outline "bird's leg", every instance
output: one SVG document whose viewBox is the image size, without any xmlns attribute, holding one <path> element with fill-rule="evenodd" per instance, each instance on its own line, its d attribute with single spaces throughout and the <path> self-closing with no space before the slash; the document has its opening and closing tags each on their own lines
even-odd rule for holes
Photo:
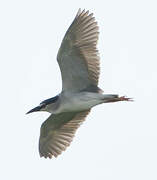
<svg viewBox="0 0 157 180">
<path fill-rule="evenodd" d="M 123 101 L 133 101 L 133 99 L 131 98 L 129 98 L 125 96 L 120 96 L 122 97 L 118 97 L 107 100 L 106 103 L 114 102 Z"/>
</svg>

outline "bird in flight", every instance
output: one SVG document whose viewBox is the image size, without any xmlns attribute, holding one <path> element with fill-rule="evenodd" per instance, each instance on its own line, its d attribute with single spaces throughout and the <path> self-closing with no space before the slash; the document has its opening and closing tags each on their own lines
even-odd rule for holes
<svg viewBox="0 0 157 180">
<path fill-rule="evenodd" d="M 42 101 L 39 105 L 28 112 L 29 113 L 40 111 L 45 111 L 51 113 L 47 120 L 41 125 L 40 133 L 39 146 L 39 152 L 41 157 L 49 158 L 56 157 L 64 151 L 70 144 L 74 137 L 75 133 L 78 128 L 83 122 L 93 106 L 104 103 L 116 102 L 121 101 L 131 101 L 131 99 L 124 96 L 120 96 L 116 94 L 103 94 L 103 92 L 98 86 L 99 74 L 100 70 L 99 65 L 99 59 L 97 47 L 98 35 L 98 26 L 92 13 L 91 14 L 87 11 L 79 9 L 72 23 L 68 29 L 62 41 L 60 48 L 58 52 L 57 59 L 61 71 L 62 83 L 62 89 L 61 93 L 56 96 L 46 100 Z"/>
</svg>

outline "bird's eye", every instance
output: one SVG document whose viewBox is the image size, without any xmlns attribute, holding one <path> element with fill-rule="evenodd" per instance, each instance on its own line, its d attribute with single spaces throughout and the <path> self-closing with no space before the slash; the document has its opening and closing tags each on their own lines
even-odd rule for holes
<svg viewBox="0 0 157 180">
<path fill-rule="evenodd" d="M 44 104 L 40 104 L 41 108 L 45 108 L 46 106 L 46 104 L 42 103 Z"/>
</svg>

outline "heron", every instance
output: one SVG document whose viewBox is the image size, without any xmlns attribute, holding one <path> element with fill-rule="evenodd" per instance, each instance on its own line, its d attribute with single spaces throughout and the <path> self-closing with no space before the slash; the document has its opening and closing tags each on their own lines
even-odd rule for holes
<svg viewBox="0 0 157 180">
<path fill-rule="evenodd" d="M 63 39 L 57 55 L 57 60 L 60 68 L 62 80 L 62 91 L 56 96 L 49 99 L 44 100 L 36 107 L 26 113 L 27 114 L 34 112 L 43 111 L 49 112 L 51 114 L 46 121 L 41 125 L 39 143 L 39 151 L 40 157 L 51 158 L 56 157 L 62 153 L 69 146 L 72 141 L 76 131 L 79 127 L 84 121 L 86 117 L 89 113 L 92 107 L 104 103 L 108 103 L 122 101 L 131 101 L 131 98 L 124 96 L 120 96 L 116 94 L 104 94 L 102 90 L 98 86 L 99 75 L 100 73 L 99 56 L 97 48 L 98 35 L 99 35 L 98 29 L 99 29 L 93 13 L 89 13 L 89 11 L 79 9 L 72 23 L 68 29 Z"/>
</svg>

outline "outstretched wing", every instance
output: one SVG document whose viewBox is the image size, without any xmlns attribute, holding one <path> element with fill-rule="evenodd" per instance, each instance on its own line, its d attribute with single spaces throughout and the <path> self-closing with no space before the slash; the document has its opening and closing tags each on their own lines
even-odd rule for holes
<svg viewBox="0 0 157 180">
<path fill-rule="evenodd" d="M 93 14 L 89 14 L 89 11 L 84 11 L 86 10 L 81 11 L 80 8 L 74 20 L 69 28 L 66 33 L 63 40 L 57 56 L 57 60 L 59 64 L 61 72 L 62 78 L 62 90 L 65 91 L 70 91 L 77 92 L 83 89 L 87 89 L 90 87 L 97 87 L 99 76 L 99 59 L 97 47 L 96 48 L 98 37 L 98 27 L 94 17 L 93 18 Z"/>
<path fill-rule="evenodd" d="M 88 114 L 90 110 L 86 111 L 80 112 L 79 113 L 73 112 L 72 113 L 70 112 L 52 115 L 42 124 L 41 128 L 39 144 L 39 152 L 41 157 L 44 156 L 45 158 L 50 157 L 48 158 L 56 157 L 64 151 L 70 144 L 74 136 L 76 131 L 85 119 L 85 118 Z"/>
</svg>

